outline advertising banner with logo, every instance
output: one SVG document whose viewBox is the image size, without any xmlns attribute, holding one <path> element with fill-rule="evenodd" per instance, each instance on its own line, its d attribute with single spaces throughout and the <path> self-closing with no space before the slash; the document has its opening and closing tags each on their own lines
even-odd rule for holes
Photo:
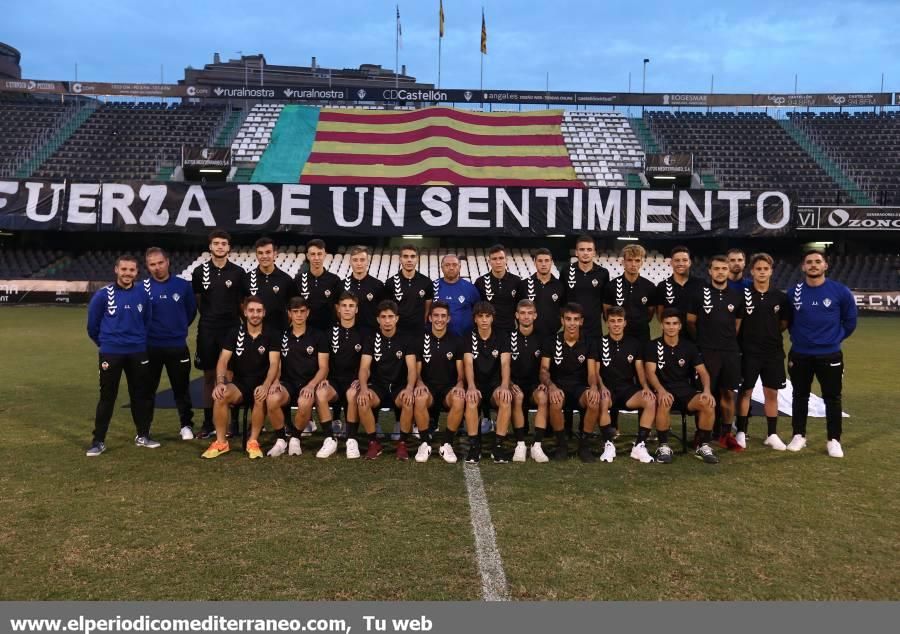
<svg viewBox="0 0 900 634">
<path fill-rule="evenodd" d="M 891 93 L 831 93 L 827 94 L 777 94 L 755 95 L 753 105 L 760 107 L 849 107 L 872 106 L 882 106 L 891 104 Z"/>
<path fill-rule="evenodd" d="M 232 163 L 232 153 L 230 148 L 226 147 L 208 147 L 182 146 L 182 165 L 185 167 L 201 168 L 206 167 L 230 167 Z"/>
<path fill-rule="evenodd" d="M 173 232 L 205 235 L 216 226 L 237 233 L 287 232 L 325 236 L 394 236 L 407 233 L 435 236 L 478 236 L 543 237 L 549 234 L 575 235 L 586 232 L 600 236 L 628 235 L 678 239 L 695 236 L 778 236 L 791 232 L 792 201 L 787 193 L 776 191 L 761 192 L 741 191 L 551 188 L 418 186 L 412 187 L 329 186 L 325 185 L 156 182 L 86 183 L 0 180 L 0 230 Z"/>
<path fill-rule="evenodd" d="M 855 302 L 859 310 L 900 315 L 900 291 L 866 291 L 852 290 Z"/>
<path fill-rule="evenodd" d="M 648 176 L 670 175 L 674 176 L 681 175 L 685 175 L 690 176 L 693 171 L 693 158 L 692 154 L 647 154 L 645 162 L 645 171 Z"/>
<path fill-rule="evenodd" d="M 798 206 L 795 215 L 795 229 L 804 231 L 900 231 L 900 207 L 874 206 L 865 207 L 861 206 L 830 207 L 826 206 Z"/>
</svg>

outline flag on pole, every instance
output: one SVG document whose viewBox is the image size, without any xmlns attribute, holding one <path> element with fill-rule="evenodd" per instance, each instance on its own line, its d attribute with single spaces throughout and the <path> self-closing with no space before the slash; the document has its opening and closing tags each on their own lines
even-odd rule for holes
<svg viewBox="0 0 900 634">
<path fill-rule="evenodd" d="M 439 11 L 439 37 L 443 38 L 444 34 L 444 14 L 443 9 L 442 0 L 440 0 Z"/>
<path fill-rule="evenodd" d="M 402 46 L 402 26 L 400 20 L 399 6 L 398 4 L 396 10 L 397 30 L 397 34 L 399 46 L 403 47 Z"/>
<path fill-rule="evenodd" d="M 487 39 L 486 24 L 485 20 L 484 11 L 482 11 L 481 43 L 480 48 L 482 54 L 487 54 Z"/>
</svg>

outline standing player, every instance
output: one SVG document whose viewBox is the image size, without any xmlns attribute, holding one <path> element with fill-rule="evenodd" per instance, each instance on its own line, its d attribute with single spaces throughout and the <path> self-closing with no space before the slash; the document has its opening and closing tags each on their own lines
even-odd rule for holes
<svg viewBox="0 0 900 634">
<path fill-rule="evenodd" d="M 255 242 L 254 247 L 258 266 L 245 274 L 243 281 L 243 291 L 245 297 L 258 297 L 263 303 L 266 309 L 266 326 L 273 330 L 281 332 L 288 327 L 287 310 L 287 305 L 290 298 L 298 294 L 296 286 L 290 276 L 275 265 L 277 250 L 272 239 L 264 236 Z"/>
<path fill-rule="evenodd" d="M 359 458 L 360 454 L 356 437 L 359 425 L 356 401 L 359 369 L 363 345 L 363 336 L 356 324 L 358 301 L 354 294 L 342 291 L 337 304 L 338 323 L 329 330 L 328 343 L 330 347 L 329 370 L 328 376 L 318 384 L 316 391 L 316 401 L 320 424 L 326 436 L 323 446 L 316 454 L 316 458 L 327 458 L 334 454 L 339 446 L 333 435 L 332 404 L 344 403 L 346 410 L 347 436 L 346 445 L 346 458 L 351 459 Z"/>
<path fill-rule="evenodd" d="M 129 254 L 117 257 L 114 270 L 117 281 L 95 292 L 88 307 L 87 333 L 99 349 L 100 395 L 96 410 L 92 444 L 85 454 L 89 457 L 97 457 L 106 450 L 105 439 L 113 413 L 121 376 L 124 370 L 131 404 L 131 414 L 136 430 L 135 444 L 140 447 L 155 448 L 161 446 L 149 436 L 154 399 L 149 389 L 149 361 L 147 355 L 147 331 L 152 319 L 151 299 L 143 284 L 133 284 L 138 272 L 138 260 Z"/>
<path fill-rule="evenodd" d="M 479 414 L 482 403 L 485 399 L 498 410 L 497 419 L 496 442 L 492 455 L 495 462 L 504 463 L 510 459 L 502 445 L 509 425 L 512 399 L 510 387 L 510 355 L 508 347 L 508 333 L 498 332 L 493 326 L 496 310 L 488 301 L 479 301 L 474 308 L 475 329 L 471 332 L 471 344 L 467 347 L 464 357 L 467 389 L 466 398 L 465 416 L 469 447 L 466 463 L 479 464 L 482 452 Z"/>
<path fill-rule="evenodd" d="M 792 346 L 788 358 L 788 369 L 793 387 L 793 402 L 792 407 L 793 436 L 787 450 L 798 451 L 806 446 L 808 402 L 813 376 L 819 381 L 826 410 L 827 450 L 829 456 L 837 458 L 844 457 L 841 444 L 842 424 L 842 380 L 844 367 L 841 343 L 855 331 L 857 324 L 857 309 L 853 295 L 847 287 L 825 277 L 828 267 L 827 259 L 823 251 L 811 250 L 803 254 L 802 268 L 806 279 L 793 288 L 790 298 L 795 309 L 790 329 Z"/>
<path fill-rule="evenodd" d="M 335 306 L 341 291 L 341 280 L 337 275 L 325 269 L 324 263 L 327 254 L 325 242 L 320 239 L 311 239 L 306 246 L 306 256 L 308 264 L 308 270 L 300 271 L 295 278 L 296 290 L 308 303 L 310 313 L 308 321 L 308 326 L 323 333 L 329 331 L 335 322 Z"/>
<path fill-rule="evenodd" d="M 450 309 L 444 300 L 436 300 L 430 304 L 430 332 L 423 334 L 417 362 L 417 379 L 414 416 L 422 441 L 415 457 L 417 462 L 426 462 L 431 453 L 430 438 L 431 420 L 435 429 L 442 410 L 447 412 L 446 426 L 444 441 L 439 450 L 441 456 L 447 463 L 454 463 L 458 460 L 453 448 L 454 437 L 463 419 L 465 405 L 464 362 L 465 347 L 463 339 L 449 333 Z"/>
<path fill-rule="evenodd" d="M 610 279 L 608 270 L 595 263 L 596 252 L 594 239 L 587 235 L 577 237 L 575 247 L 576 261 L 571 263 L 561 272 L 560 277 L 565 293 L 563 300 L 566 303 L 575 303 L 582 307 L 583 314 L 583 336 L 590 340 L 596 340 L 602 335 L 603 301 L 605 289 Z"/>
<path fill-rule="evenodd" d="M 366 459 L 376 459 L 382 452 L 382 446 L 376 436 L 376 413 L 382 404 L 394 406 L 399 411 L 401 434 L 396 450 L 397 459 L 403 461 L 408 460 L 408 450 L 406 444 L 412 428 L 416 381 L 416 342 L 412 339 L 399 334 L 397 328 L 399 309 L 393 301 L 385 300 L 379 303 L 376 310 L 379 330 L 365 340 L 360 363 L 357 401 L 359 418 L 368 436 Z"/>
<path fill-rule="evenodd" d="M 559 309 L 562 303 L 563 294 L 563 287 L 559 279 L 552 275 L 553 260 L 550 250 L 545 248 L 539 248 L 534 253 L 534 261 L 536 272 L 531 276 L 520 281 L 517 296 L 521 300 L 526 299 L 532 302 L 537 314 L 534 326 L 537 335 L 541 341 L 557 332 L 560 326 L 559 315 Z"/>
<path fill-rule="evenodd" d="M 381 281 L 372 276 L 368 272 L 370 261 L 367 247 L 361 246 L 354 246 L 350 251 L 351 273 L 343 282 L 343 290 L 354 294 L 358 301 L 357 323 L 364 334 L 374 333 L 378 328 L 375 309 L 384 293 L 384 286 Z"/>
<path fill-rule="evenodd" d="M 688 314 L 688 328 L 692 331 L 703 358 L 703 362 L 709 374 L 712 391 L 716 396 L 721 415 L 714 433 L 722 447 L 736 451 L 743 451 L 731 431 L 735 410 L 735 391 L 741 387 L 741 363 L 738 336 L 744 312 L 744 293 L 733 290 L 728 284 L 728 259 L 722 255 L 712 256 L 709 266 L 710 284 L 703 287 L 699 296 L 695 296 L 693 304 Z"/>
<path fill-rule="evenodd" d="M 194 269 L 192 276 L 192 287 L 200 315 L 198 325 L 195 358 L 195 366 L 203 372 L 204 387 L 203 392 L 204 422 L 199 437 L 205 439 L 215 436 L 212 414 L 212 393 L 216 384 L 216 368 L 220 353 L 230 332 L 240 324 L 242 294 L 243 268 L 227 260 L 230 250 L 230 235 L 222 230 L 214 230 L 209 235 L 209 250 L 212 258 Z"/>
<path fill-rule="evenodd" d="M 787 447 L 777 434 L 778 400 L 778 390 L 785 387 L 785 358 L 782 332 L 786 330 L 790 321 L 792 307 L 785 292 L 769 287 L 774 266 L 774 259 L 766 253 L 758 253 L 751 257 L 750 265 L 753 284 L 743 291 L 745 299 L 745 315 L 741 323 L 740 340 L 742 352 L 742 392 L 738 411 L 736 442 L 746 449 L 746 444 L 752 393 L 758 378 L 762 379 L 765 413 L 768 429 L 764 445 L 783 452 Z"/>
<path fill-rule="evenodd" d="M 624 270 L 623 275 L 617 277 L 606 287 L 604 303 L 604 313 L 608 314 L 609 309 L 613 306 L 624 308 L 626 319 L 626 335 L 636 338 L 643 344 L 650 340 L 650 322 L 655 312 L 654 306 L 656 289 L 652 282 L 640 275 L 646 252 L 641 245 L 632 244 L 623 248 L 621 256 Z"/>
<path fill-rule="evenodd" d="M 201 456 L 210 460 L 228 452 L 230 448 L 226 433 L 230 408 L 245 404 L 251 407 L 251 433 L 245 449 L 251 459 L 262 458 L 263 454 L 258 442 L 258 437 L 266 417 L 266 401 L 270 388 L 278 377 L 280 341 L 279 334 L 264 325 L 265 309 L 261 299 L 252 296 L 244 301 L 244 317 L 247 322 L 234 329 L 224 344 L 216 369 L 216 386 L 213 392 L 216 439 Z M 233 372 L 233 381 L 229 383 L 226 373 L 230 366 Z"/>
<path fill-rule="evenodd" d="M 548 401 L 546 389 L 539 381 L 541 358 L 541 343 L 547 339 L 536 331 L 536 322 L 538 315 L 535 309 L 535 303 L 529 299 L 522 299 L 517 303 L 516 314 L 517 327 L 509 336 L 510 370 L 513 401 L 511 413 L 516 443 L 512 462 L 526 462 L 527 450 L 524 439 L 528 410 L 533 403 L 536 407 L 535 428 L 546 429 Z M 536 454 L 542 453 L 539 445 L 536 450 Z"/>
<path fill-rule="evenodd" d="M 748 287 L 752 282 L 751 278 L 745 277 L 746 259 L 746 255 L 743 250 L 736 248 L 732 248 L 727 251 L 726 255 L 729 269 L 728 276 L 728 283 L 729 287 L 738 292 L 743 292 L 743 289 Z"/>
<path fill-rule="evenodd" d="M 625 308 L 615 306 L 608 309 L 607 319 L 608 335 L 601 338 L 596 359 L 600 380 L 599 384 L 611 393 L 611 410 L 640 410 L 639 427 L 636 441 L 631 451 L 631 457 L 643 463 L 648 463 L 653 461 L 646 448 L 646 443 L 655 420 L 656 406 L 654 393 L 647 383 L 643 361 L 646 343 L 627 335 L 627 319 Z M 608 418 L 602 418 L 600 424 L 605 442 L 601 461 L 611 462 L 615 459 L 614 431 Z M 671 462 L 671 450 L 667 447 L 659 453 L 662 462 Z"/>
<path fill-rule="evenodd" d="M 284 413 L 282 409 L 294 405 L 298 406 L 293 428 L 303 430 L 311 419 L 317 387 L 329 373 L 329 355 L 327 341 L 322 332 L 308 328 L 309 308 L 306 300 L 301 297 L 292 297 L 289 303 L 288 314 L 292 325 L 282 334 L 280 342 L 281 365 L 280 380 L 273 383 L 266 398 L 266 407 L 277 440 L 267 454 L 270 458 L 280 456 L 287 450 L 290 455 L 302 455 L 301 439 L 297 436 L 286 438 Z M 331 426 L 322 426 L 327 439 L 331 436 Z"/>
<path fill-rule="evenodd" d="M 423 333 L 424 327 L 428 320 L 430 306 L 434 297 L 433 283 L 424 275 L 417 271 L 419 253 L 417 247 L 411 244 L 404 244 L 400 250 L 401 269 L 385 282 L 385 293 L 397 303 L 400 312 L 398 330 L 401 334 L 410 335 L 417 337 Z"/>
<path fill-rule="evenodd" d="M 703 357 L 695 344 L 680 335 L 682 325 L 679 310 L 667 307 L 663 312 L 662 321 L 663 336 L 647 344 L 644 357 L 645 374 L 649 384 L 656 393 L 656 423 L 659 445 L 656 455 L 658 462 L 671 463 L 672 452 L 668 445 L 668 438 L 670 427 L 670 411 L 675 409 L 685 413 L 696 413 L 698 417 L 698 445 L 694 456 L 708 464 L 716 464 L 720 461 L 709 444 L 715 413 L 715 400 L 710 389 L 710 379 L 703 362 Z M 699 376 L 703 390 L 699 392 L 694 385 L 694 376 Z"/>
<path fill-rule="evenodd" d="M 170 262 L 165 250 L 153 246 L 145 251 L 145 265 L 151 276 L 144 283 L 145 289 L 149 291 L 153 310 L 147 338 L 150 380 L 148 388 L 151 395 L 155 394 L 159 386 L 164 366 L 172 389 L 180 421 L 180 435 L 183 440 L 193 440 L 193 413 L 189 386 L 190 382 L 191 358 L 186 341 L 189 327 L 196 315 L 197 307 L 190 283 L 176 276 L 170 276 Z"/>
<path fill-rule="evenodd" d="M 674 246 L 670 253 L 670 261 L 673 274 L 656 285 L 656 302 L 657 318 L 661 323 L 663 310 L 670 307 L 677 308 L 681 313 L 682 323 L 686 323 L 687 316 L 694 296 L 700 294 L 704 284 L 703 280 L 691 275 L 691 255 L 687 246 Z M 688 332 L 682 332 L 680 336 L 689 336 Z"/>
<path fill-rule="evenodd" d="M 460 276 L 460 262 L 457 254 L 446 254 L 441 260 L 441 268 L 443 277 L 433 282 L 433 293 L 435 301 L 439 299 L 445 301 L 450 308 L 450 320 L 449 327 L 450 333 L 458 337 L 468 336 L 474 325 L 472 312 L 475 304 L 480 300 L 480 294 L 473 284 Z"/>
<path fill-rule="evenodd" d="M 502 245 L 496 244 L 489 248 L 488 255 L 490 271 L 476 280 L 475 285 L 479 292 L 482 300 L 491 304 L 495 310 L 495 319 L 492 327 L 498 331 L 511 332 L 515 326 L 513 316 L 515 309 L 520 278 L 508 271 L 506 248 Z"/>
<path fill-rule="evenodd" d="M 567 438 L 564 429 L 563 409 L 579 409 L 584 411 L 583 428 L 578 450 L 579 458 L 584 462 L 595 462 L 588 440 L 602 412 L 606 417 L 609 404 L 609 393 L 604 394 L 597 384 L 597 374 L 590 371 L 590 359 L 595 357 L 594 346 L 582 335 L 582 326 L 584 319 L 582 308 L 577 304 L 569 303 L 562 308 L 562 331 L 547 340 L 542 349 L 540 381 L 547 391 L 550 422 L 557 440 L 555 459 L 563 460 L 568 458 Z M 535 428 L 535 444 L 539 449 L 543 438 L 543 429 Z M 536 451 L 532 446 L 532 457 L 539 461 L 535 456 Z"/>
</svg>

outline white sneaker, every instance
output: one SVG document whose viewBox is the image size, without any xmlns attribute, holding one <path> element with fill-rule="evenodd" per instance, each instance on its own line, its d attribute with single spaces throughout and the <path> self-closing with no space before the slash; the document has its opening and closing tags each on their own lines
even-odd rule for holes
<svg viewBox="0 0 900 634">
<path fill-rule="evenodd" d="M 272 457 L 277 457 L 283 455 L 287 449 L 287 442 L 282 438 L 278 438 L 272 448 L 267 452 L 267 456 Z"/>
<path fill-rule="evenodd" d="M 844 454 L 840 442 L 835 439 L 827 441 L 826 447 L 828 455 L 834 458 L 843 458 Z"/>
<path fill-rule="evenodd" d="M 316 458 L 327 458 L 331 456 L 336 452 L 338 448 L 338 444 L 337 440 L 332 437 L 327 437 L 322 446 L 316 454 Z"/>
<path fill-rule="evenodd" d="M 316 423 L 312 420 L 310 420 L 305 427 L 301 433 L 302 436 L 307 436 L 311 435 L 315 433 L 317 429 Z"/>
<path fill-rule="evenodd" d="M 536 462 L 540 463 L 544 463 L 549 462 L 549 458 L 545 453 L 540 442 L 534 442 L 530 449 L 530 455 L 532 459 Z"/>
<path fill-rule="evenodd" d="M 414 427 L 411 434 L 413 438 L 418 439 L 420 438 L 420 433 L 417 427 Z"/>
<path fill-rule="evenodd" d="M 792 437 L 790 442 L 786 448 L 789 451 L 796 452 L 806 447 L 807 443 L 805 438 L 801 435 L 797 434 Z"/>
<path fill-rule="evenodd" d="M 194 440 L 194 434 L 192 428 L 188 426 L 183 426 L 180 431 L 180 436 L 182 440 Z"/>
<path fill-rule="evenodd" d="M 360 453 L 357 439 L 348 439 L 346 442 L 346 459 L 356 459 L 360 458 Z"/>
<path fill-rule="evenodd" d="M 526 462 L 527 452 L 526 445 L 524 441 L 519 441 L 516 445 L 513 455 L 512 462 Z"/>
<path fill-rule="evenodd" d="M 494 430 L 494 422 L 489 418 L 482 418 L 480 422 L 481 434 L 488 434 Z"/>
<path fill-rule="evenodd" d="M 288 455 L 293 456 L 300 456 L 302 453 L 302 447 L 300 438 L 292 437 L 289 442 L 288 447 Z"/>
<path fill-rule="evenodd" d="M 630 457 L 639 461 L 642 463 L 649 463 L 654 462 L 654 460 L 647 450 L 644 442 L 641 442 L 634 445 L 630 453 Z"/>
<path fill-rule="evenodd" d="M 763 445 L 768 446 L 777 451 L 785 451 L 787 447 L 777 434 L 771 434 L 765 439 Z"/>
<path fill-rule="evenodd" d="M 606 441 L 604 446 L 604 450 L 600 458 L 602 462 L 612 463 L 616 456 L 616 449 L 614 445 L 611 441 Z"/>
<path fill-rule="evenodd" d="M 455 464 L 457 461 L 457 457 L 453 448 L 449 443 L 445 443 L 440 446 L 439 453 L 446 463 L 451 464 Z"/>
<path fill-rule="evenodd" d="M 431 454 L 432 450 L 431 446 L 427 443 L 422 442 L 419 446 L 415 456 L 415 461 L 421 463 L 427 462 L 427 461 Z"/>
<path fill-rule="evenodd" d="M 741 448 L 746 449 L 747 445 L 747 438 L 745 432 L 740 431 L 735 434 L 735 439 L 737 443 Z"/>
</svg>

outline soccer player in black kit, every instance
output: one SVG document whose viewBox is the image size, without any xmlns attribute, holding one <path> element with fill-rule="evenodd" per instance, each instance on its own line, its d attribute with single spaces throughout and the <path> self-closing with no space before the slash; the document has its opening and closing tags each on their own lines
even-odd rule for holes
<svg viewBox="0 0 900 634">
<path fill-rule="evenodd" d="M 297 293 L 307 301 L 310 313 L 307 323 L 310 328 L 326 333 L 335 323 L 335 307 L 339 296 L 342 291 L 342 282 L 337 275 L 325 269 L 325 261 L 327 253 L 325 242 L 320 239 L 313 239 L 306 243 L 306 257 L 309 268 L 298 273 L 295 279 Z"/>
<path fill-rule="evenodd" d="M 510 385 L 510 355 L 508 347 L 508 333 L 497 331 L 493 326 L 496 310 L 488 301 L 479 301 L 474 307 L 475 328 L 472 332 L 464 356 L 467 389 L 466 394 L 465 420 L 469 446 L 466 463 L 479 464 L 482 451 L 479 417 L 481 405 L 485 399 L 498 410 L 496 435 L 497 443 L 493 452 L 494 461 L 498 463 L 508 462 L 509 458 L 502 446 L 509 423 L 512 400 Z"/>
<path fill-rule="evenodd" d="M 687 314 L 692 303 L 693 296 L 701 293 L 704 283 L 700 278 L 691 275 L 691 255 L 688 247 L 679 245 L 672 248 L 670 255 L 670 263 L 672 270 L 672 275 L 658 283 L 656 287 L 656 305 L 657 317 L 661 324 L 663 309 L 671 307 L 676 308 L 681 312 L 682 322 L 686 324 Z M 689 336 L 688 332 L 682 332 L 680 336 Z"/>
<path fill-rule="evenodd" d="M 400 247 L 400 256 L 401 268 L 397 273 L 387 279 L 384 285 L 384 291 L 385 297 L 391 299 L 397 303 L 400 312 L 398 330 L 401 334 L 418 336 L 422 334 L 428 319 L 430 305 L 434 297 L 433 283 L 429 278 L 417 271 L 419 253 L 417 247 L 411 244 L 406 244 Z"/>
<path fill-rule="evenodd" d="M 267 237 L 262 237 L 255 242 L 254 247 L 258 266 L 245 273 L 243 280 L 244 297 L 257 297 L 261 299 L 266 309 L 266 326 L 278 331 L 283 331 L 288 327 L 287 311 L 287 305 L 290 298 L 297 295 L 298 291 L 292 277 L 274 265 L 277 252 L 273 241 Z"/>
<path fill-rule="evenodd" d="M 506 250 L 503 245 L 495 244 L 488 249 L 488 257 L 490 271 L 476 280 L 475 285 L 481 296 L 482 300 L 491 304 L 495 310 L 494 321 L 492 327 L 499 331 L 511 332 L 515 327 L 513 316 L 518 296 L 519 277 L 508 271 Z"/>
<path fill-rule="evenodd" d="M 624 309 L 626 317 L 626 335 L 637 339 L 643 344 L 650 340 L 650 322 L 655 312 L 656 289 L 652 282 L 639 274 L 647 251 L 642 246 L 633 244 L 623 248 L 621 256 L 624 269 L 623 275 L 613 279 L 605 289 L 604 313 L 608 314 L 610 308 L 616 306 Z"/>
<path fill-rule="evenodd" d="M 356 324 L 358 301 L 354 294 L 342 291 L 337 304 L 338 322 L 326 332 L 330 355 L 329 362 L 329 373 L 326 379 L 320 382 L 316 391 L 316 400 L 320 423 L 326 435 L 325 441 L 316 455 L 317 458 L 328 458 L 336 452 L 338 447 L 337 439 L 328 431 L 333 428 L 332 411 L 332 404 L 343 402 L 346 408 L 347 437 L 346 444 L 346 458 L 351 459 L 360 458 L 357 436 L 359 424 L 357 409 L 358 380 L 359 368 L 363 345 L 363 334 Z"/>
<path fill-rule="evenodd" d="M 396 458 L 402 461 L 409 460 L 407 444 L 413 422 L 414 392 L 417 380 L 416 367 L 417 340 L 397 333 L 399 310 L 395 302 L 384 299 L 376 308 L 379 330 L 365 339 L 359 372 L 359 386 L 357 401 L 359 418 L 368 436 L 369 441 L 365 459 L 376 459 L 384 450 L 376 435 L 376 413 L 381 404 L 399 409 L 401 435 L 396 447 Z"/>
<path fill-rule="evenodd" d="M 596 373 L 590 371 L 591 359 L 596 356 L 593 344 L 586 339 L 582 332 L 584 317 L 582 309 L 578 304 L 568 303 L 562 309 L 562 330 L 543 344 L 540 373 L 540 382 L 547 389 L 549 417 L 557 442 L 554 458 L 558 460 L 568 459 L 568 448 L 566 434 L 564 430 L 563 409 L 579 409 L 585 412 L 583 422 L 583 433 L 579 442 L 578 456 L 584 462 L 595 462 L 588 440 L 601 414 L 601 407 L 609 408 L 609 393 L 604 394 L 598 386 Z M 543 441 L 543 429 L 535 427 L 535 445 Z"/>
<path fill-rule="evenodd" d="M 720 461 L 710 446 L 715 410 L 715 400 L 710 389 L 710 378 L 704 365 L 702 355 L 694 343 L 680 336 L 682 325 L 680 313 L 676 308 L 666 308 L 662 315 L 663 336 L 648 343 L 644 355 L 644 365 L 647 381 L 656 393 L 656 426 L 659 444 L 655 460 L 662 463 L 671 463 L 672 453 L 668 445 L 671 409 L 676 409 L 682 412 L 698 414 L 698 446 L 694 456 L 708 464 L 716 464 Z M 703 389 L 699 392 L 694 384 L 694 376 L 699 376 Z"/>
<path fill-rule="evenodd" d="M 250 459 L 262 458 L 263 454 L 258 442 L 258 436 L 263 426 L 266 414 L 266 400 L 270 388 L 277 379 L 280 365 L 280 333 L 264 325 L 265 307 L 260 299 L 252 297 L 244 301 L 244 317 L 247 322 L 234 329 L 225 342 L 216 368 L 216 386 L 213 392 L 216 439 L 201 456 L 210 460 L 230 451 L 226 433 L 230 408 L 242 404 L 251 405 L 251 432 L 246 448 Z M 226 372 L 229 365 L 233 371 L 233 381 L 229 383 Z"/>
<path fill-rule="evenodd" d="M 309 308 L 306 300 L 301 297 L 292 297 L 288 306 L 290 325 L 282 334 L 280 342 L 281 365 L 280 380 L 272 384 L 265 404 L 277 440 L 267 454 L 270 458 L 280 456 L 287 450 L 289 455 L 302 455 L 300 436 L 292 436 L 288 439 L 285 433 L 284 406 L 298 406 L 293 428 L 303 430 L 311 418 L 317 386 L 329 373 L 329 353 L 326 334 L 308 327 Z M 327 436 L 331 434 L 331 426 L 324 430 Z"/>
<path fill-rule="evenodd" d="M 537 336 L 542 340 L 556 333 L 560 329 L 559 309 L 563 302 L 563 286 L 559 279 L 552 275 L 553 260 L 551 250 L 544 248 L 537 248 L 533 255 L 536 272 L 532 276 L 520 280 L 517 296 L 519 300 L 528 300 L 533 302 L 533 307 L 536 311 L 536 319 L 534 326 Z"/>
<path fill-rule="evenodd" d="M 743 451 L 731 431 L 735 410 L 735 391 L 741 387 L 741 362 L 738 335 L 744 313 L 744 293 L 735 290 L 728 284 L 729 264 L 725 255 L 712 256 L 709 266 L 710 284 L 702 288 L 700 294 L 693 298 L 693 304 L 688 313 L 687 321 L 688 329 L 694 333 L 696 342 L 703 357 L 703 363 L 709 374 L 712 391 L 716 396 L 721 415 L 715 435 L 717 434 L 721 447 L 736 451 Z"/>
<path fill-rule="evenodd" d="M 611 410 L 640 410 L 639 427 L 636 441 L 631 451 L 631 457 L 643 463 L 653 462 L 645 444 L 655 421 L 656 407 L 655 396 L 647 381 L 643 365 L 644 349 L 647 343 L 627 335 L 627 321 L 625 308 L 616 306 L 609 308 L 607 316 L 608 335 L 601 338 L 596 350 L 596 359 L 601 387 L 605 387 L 611 395 Z M 599 423 L 605 442 L 601 461 L 611 462 L 615 459 L 614 433 L 608 417 L 603 417 Z"/>
<path fill-rule="evenodd" d="M 448 464 L 458 462 L 453 447 L 454 437 L 463 419 L 465 406 L 464 361 L 465 341 L 449 332 L 450 306 L 440 299 L 430 304 L 430 332 L 421 335 L 421 346 L 417 360 L 417 383 L 415 391 L 414 417 L 422 441 L 415 457 L 417 462 L 426 462 L 431 453 L 429 428 L 432 420 L 436 422 L 442 410 L 447 412 L 446 429 L 439 453 Z"/>
<path fill-rule="evenodd" d="M 528 299 L 522 299 L 517 303 L 516 314 L 517 328 L 509 334 L 510 368 L 511 385 L 513 400 L 511 415 L 516 444 L 512 458 L 513 462 L 526 462 L 527 450 L 524 440 L 526 418 L 532 403 L 536 408 L 535 427 L 546 429 L 548 400 L 547 391 L 539 381 L 541 358 L 541 346 L 546 337 L 539 334 L 536 329 L 537 313 L 534 302 Z"/>
<path fill-rule="evenodd" d="M 376 307 L 382 299 L 384 294 L 384 287 L 383 283 L 368 273 L 370 261 L 368 250 L 365 246 L 355 246 L 350 249 L 351 274 L 343 280 L 343 290 L 354 294 L 359 302 L 358 306 L 357 321 L 359 327 L 366 334 L 373 334 L 378 328 Z"/>
<path fill-rule="evenodd" d="M 212 412 L 212 393 L 216 385 L 216 368 L 220 353 L 230 332 L 240 324 L 244 269 L 228 260 L 231 236 L 223 230 L 214 230 L 209 235 L 209 250 L 211 258 L 195 268 L 192 274 L 192 286 L 199 312 L 195 358 L 195 367 L 203 371 L 204 388 L 203 393 L 204 421 L 199 437 L 203 439 L 215 436 Z"/>
<path fill-rule="evenodd" d="M 774 259 L 764 252 L 751 256 L 750 265 L 752 284 L 743 290 L 745 301 L 745 314 L 741 323 L 740 340 L 742 351 L 742 385 L 738 412 L 736 442 L 745 449 L 746 443 L 752 392 L 758 378 L 762 379 L 765 415 L 767 422 L 767 434 L 764 445 L 783 452 L 787 447 L 777 434 L 778 404 L 778 391 L 786 386 L 785 359 L 782 333 L 789 327 L 793 306 L 785 293 L 770 286 L 771 277 L 774 267 Z"/>
<path fill-rule="evenodd" d="M 602 335 L 603 301 L 605 289 L 610 279 L 607 269 L 595 263 L 596 252 L 594 239 L 586 234 L 576 238 L 575 250 L 577 259 L 564 268 L 559 275 L 564 289 L 563 303 L 577 303 L 583 311 L 583 320 L 582 335 L 589 340 L 596 340 Z"/>
</svg>

